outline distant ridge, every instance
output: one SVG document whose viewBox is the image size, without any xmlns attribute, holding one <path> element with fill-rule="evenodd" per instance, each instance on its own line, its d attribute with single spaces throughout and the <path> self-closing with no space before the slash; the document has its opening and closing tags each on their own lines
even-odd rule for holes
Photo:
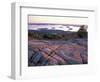
<svg viewBox="0 0 100 82">
<path fill-rule="evenodd" d="M 45 34 L 62 34 L 69 33 L 67 34 L 72 33 L 74 32 L 69 31 L 57 30 L 52 30 L 46 29 L 48 30 L 42 29 L 39 30 L 28 30 L 29 32 L 33 32 Z"/>
</svg>

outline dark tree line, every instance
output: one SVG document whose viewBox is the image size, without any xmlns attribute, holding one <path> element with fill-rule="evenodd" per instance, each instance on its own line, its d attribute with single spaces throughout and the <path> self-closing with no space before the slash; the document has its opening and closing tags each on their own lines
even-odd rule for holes
<svg viewBox="0 0 100 82">
<path fill-rule="evenodd" d="M 42 40 L 40 39 L 51 40 L 66 40 L 70 39 L 83 38 L 87 38 L 88 34 L 87 29 L 86 31 L 85 25 L 82 25 L 78 31 L 76 32 L 72 32 L 68 33 L 67 31 L 64 33 L 56 34 L 58 33 L 44 33 L 32 32 L 28 32 L 28 36 L 33 37 L 31 38 Z"/>
</svg>

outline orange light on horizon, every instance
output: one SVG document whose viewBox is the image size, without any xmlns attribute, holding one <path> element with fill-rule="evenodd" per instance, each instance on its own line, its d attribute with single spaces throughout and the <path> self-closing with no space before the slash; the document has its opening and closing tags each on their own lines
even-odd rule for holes
<svg viewBox="0 0 100 82">
<path fill-rule="evenodd" d="M 88 25 L 88 18 L 77 18 L 73 17 L 75 18 L 71 17 L 59 17 L 45 16 L 28 16 L 28 23 L 51 23 L 56 24 L 54 23 L 58 24 L 56 23 L 61 24 L 75 24 L 78 25 L 76 24 L 81 25 Z"/>
</svg>

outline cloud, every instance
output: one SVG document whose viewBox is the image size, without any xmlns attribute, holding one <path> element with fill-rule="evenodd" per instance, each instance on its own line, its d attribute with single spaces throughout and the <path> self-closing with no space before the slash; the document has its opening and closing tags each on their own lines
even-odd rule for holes
<svg viewBox="0 0 100 82">
<path fill-rule="evenodd" d="M 78 31 L 80 27 L 76 26 L 72 26 L 62 25 L 50 25 L 46 24 L 48 25 L 28 25 L 28 29 L 31 30 L 36 30 L 44 28 L 46 28 L 50 30 L 50 29 L 54 30 L 58 30 L 69 31 Z"/>
</svg>

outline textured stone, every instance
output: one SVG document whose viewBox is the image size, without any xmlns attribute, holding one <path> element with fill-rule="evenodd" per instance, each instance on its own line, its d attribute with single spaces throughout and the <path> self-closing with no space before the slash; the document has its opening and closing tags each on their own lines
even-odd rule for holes
<svg viewBox="0 0 100 82">
<path fill-rule="evenodd" d="M 87 47 L 88 49 L 87 43 L 87 39 L 76 39 L 64 41 L 58 41 L 42 40 L 31 40 L 33 39 L 29 40 L 28 53 L 28 65 L 31 66 L 40 66 L 55 65 L 65 65 L 80 64 L 87 64 L 88 62 L 88 54 L 87 51 L 88 53 L 87 49 L 88 51 Z"/>
</svg>

